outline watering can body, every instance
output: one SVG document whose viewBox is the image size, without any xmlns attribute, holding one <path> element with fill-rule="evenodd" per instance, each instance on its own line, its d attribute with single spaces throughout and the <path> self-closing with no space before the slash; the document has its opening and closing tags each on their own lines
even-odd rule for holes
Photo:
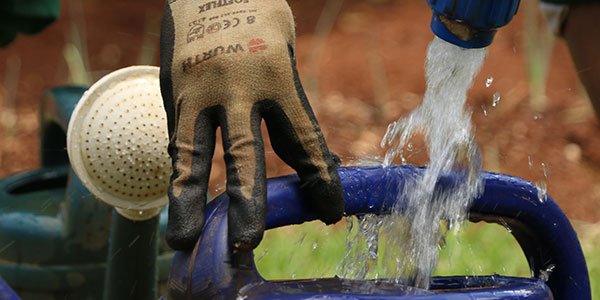
<svg viewBox="0 0 600 300">
<path fill-rule="evenodd" d="M 66 130 L 72 111 L 86 89 L 82 87 L 59 87 L 49 91 L 43 100 L 41 114 L 41 168 L 16 174 L 0 180 L 0 246 L 0 275 L 22 299 L 66 299 L 101 299 L 103 294 L 103 283 L 105 278 L 112 214 L 113 208 L 96 199 L 85 187 L 70 167 L 66 149 Z M 159 271 L 158 276 L 160 281 L 166 282 L 172 253 L 164 242 L 159 246 L 160 254 L 156 261 Z M 160 215 L 159 236 L 164 236 L 166 225 L 166 210 Z M 0 287 L 0 299 L 4 300 L 3 295 Z"/>
<path fill-rule="evenodd" d="M 544 202 L 538 201 L 537 187 L 521 179 L 495 173 L 484 173 L 485 191 L 473 204 L 470 210 L 470 220 L 474 222 L 485 221 L 509 226 L 513 234 L 523 249 L 532 270 L 533 278 L 521 278 L 500 276 L 450 277 L 435 277 L 431 279 L 431 290 L 425 290 L 394 284 L 384 280 L 361 281 L 336 278 L 282 281 L 266 281 L 256 270 L 251 253 L 239 253 L 232 257 L 227 238 L 227 208 L 229 199 L 224 193 L 207 205 L 205 231 L 193 251 L 175 253 L 168 285 L 169 299 L 333 299 L 591 299 L 589 281 L 586 264 L 576 235 L 568 220 L 557 205 L 549 198 Z M 340 168 L 339 172 L 345 192 L 346 215 L 379 214 L 388 213 L 394 205 L 402 205 L 402 192 L 404 183 L 421 176 L 423 169 L 405 165 L 401 166 L 365 168 Z M 316 216 L 305 206 L 300 196 L 299 179 L 295 176 L 286 176 L 268 180 L 267 229 L 315 220 Z M 441 178 L 436 188 L 444 189 L 453 184 L 451 178 Z M 543 271 L 554 268 L 548 282 L 541 279 Z"/>
<path fill-rule="evenodd" d="M 520 0 L 427 0 L 428 5 L 432 8 L 433 14 L 430 27 L 434 34 L 440 38 L 448 42 L 464 48 L 480 48 L 485 47 L 491 44 L 498 28 L 505 26 L 510 22 L 518 10 Z"/>
</svg>

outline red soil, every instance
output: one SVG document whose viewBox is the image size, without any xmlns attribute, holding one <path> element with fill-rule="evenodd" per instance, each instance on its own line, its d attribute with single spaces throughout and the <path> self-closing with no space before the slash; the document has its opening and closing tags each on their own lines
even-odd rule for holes
<svg viewBox="0 0 600 300">
<path fill-rule="evenodd" d="M 331 150 L 337 153 L 347 162 L 362 156 L 384 154 L 378 146 L 388 124 L 418 105 L 424 93 L 425 83 L 423 68 L 427 46 L 433 37 L 429 29 L 430 12 L 424 1 L 346 0 L 335 21 L 329 36 L 320 43 L 315 32 L 325 1 L 319 0 L 289 0 L 297 20 L 297 54 L 300 73 Z M 596 119 L 578 82 L 577 75 L 565 44 L 559 40 L 555 43 L 550 64 L 546 93 L 546 110 L 538 115 L 531 109 L 523 26 L 523 10 L 512 23 L 500 30 L 489 51 L 489 55 L 469 94 L 468 104 L 473 111 L 477 142 L 481 148 L 484 159 L 484 169 L 519 176 L 534 182 L 544 179 L 541 163 L 549 167 L 548 192 L 571 218 L 597 222 L 600 202 L 600 136 Z M 34 168 L 39 164 L 39 102 L 46 89 L 71 82 L 62 51 L 67 43 L 73 41 L 73 29 L 82 32 L 93 80 L 115 69 L 139 63 L 142 52 L 155 57 L 144 61 L 158 65 L 158 27 L 164 1 L 64 0 L 61 19 L 41 34 L 34 36 L 20 36 L 15 43 L 0 51 L 0 87 L 6 91 L 7 61 L 20 58 L 21 66 L 16 93 L 16 126 L 0 132 L 0 177 Z M 211 180 L 211 190 L 222 188 L 224 179 L 223 152 L 218 144 Z M 267 144 L 267 163 L 269 177 L 292 172 L 273 153 Z M 427 160 L 422 150 L 408 160 L 421 166 Z M 9 99 L 4 95 L 0 101 L 2 112 L 8 111 Z M 502 97 L 497 107 L 492 107 L 492 96 L 497 91 Z M 494 77 L 493 85 L 486 89 L 485 82 L 488 77 Z M 529 156 L 534 163 L 530 169 Z"/>
</svg>

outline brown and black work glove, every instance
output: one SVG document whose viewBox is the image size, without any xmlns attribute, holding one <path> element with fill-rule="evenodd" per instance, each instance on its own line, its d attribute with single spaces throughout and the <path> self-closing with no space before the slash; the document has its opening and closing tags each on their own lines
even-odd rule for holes
<svg viewBox="0 0 600 300">
<path fill-rule="evenodd" d="M 295 34 L 292 13 L 285 0 L 168 0 L 164 13 L 161 35 L 161 88 L 167 114 L 170 139 L 169 150 L 173 163 L 173 174 L 171 178 L 169 216 L 166 238 L 172 248 L 180 250 L 193 248 L 202 231 L 208 183 L 217 127 L 221 127 L 227 173 L 227 192 L 230 198 L 228 217 L 229 241 L 238 250 L 251 250 L 259 244 L 265 228 L 266 202 L 266 181 L 264 151 L 260 127 L 261 119 L 265 120 L 273 147 L 278 156 L 297 171 L 301 180 L 301 189 L 309 206 L 324 223 L 331 224 L 341 219 L 344 207 L 343 191 L 336 168 L 340 160 L 329 151 L 302 87 L 295 66 L 294 50 Z"/>
</svg>

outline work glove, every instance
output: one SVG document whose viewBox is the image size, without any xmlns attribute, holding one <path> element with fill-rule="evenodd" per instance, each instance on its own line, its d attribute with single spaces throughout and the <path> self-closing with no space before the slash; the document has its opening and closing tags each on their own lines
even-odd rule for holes
<svg viewBox="0 0 600 300">
<path fill-rule="evenodd" d="M 261 133 L 261 119 L 265 120 L 273 148 L 279 157 L 298 172 L 301 182 L 301 188 L 308 205 L 320 220 L 328 224 L 337 222 L 343 214 L 344 204 L 343 192 L 336 168 L 340 163 L 339 158 L 330 152 L 301 85 L 295 65 L 294 49 L 295 33 L 292 13 L 285 0 L 168 0 L 164 13 L 161 32 L 161 59 L 160 84 L 168 119 L 169 151 L 173 164 L 173 171 L 169 193 L 169 217 L 166 238 L 172 249 L 181 250 L 193 248 L 202 231 L 211 161 L 214 152 L 216 129 L 221 128 L 227 176 L 226 191 L 230 199 L 228 214 L 229 241 L 234 250 L 248 251 L 256 247 L 261 240 L 265 228 L 266 206 L 266 181 L 264 151 Z"/>
<path fill-rule="evenodd" d="M 32 34 L 37 33 L 45 28 L 57 18 L 60 12 L 58 0 L 2 0 L 0 3 L 0 47 L 7 45 L 15 39 L 18 33 Z"/>
</svg>

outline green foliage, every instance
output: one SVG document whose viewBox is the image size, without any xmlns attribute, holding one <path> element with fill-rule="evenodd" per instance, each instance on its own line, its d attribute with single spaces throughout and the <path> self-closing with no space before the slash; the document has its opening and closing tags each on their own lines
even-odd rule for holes
<svg viewBox="0 0 600 300">
<path fill-rule="evenodd" d="M 260 274 L 268 280 L 278 279 L 331 277 L 339 273 L 337 267 L 344 257 L 346 246 L 346 230 L 342 224 L 328 227 L 319 222 L 311 222 L 304 224 L 266 231 L 264 240 L 255 251 L 255 258 Z M 500 225 L 481 223 L 469 223 L 467 227 L 460 231 L 452 230 L 446 237 L 445 248 L 441 250 L 438 267 L 434 274 L 438 276 L 461 275 L 486 275 L 497 274 L 510 276 L 529 277 L 530 273 L 526 259 L 517 242 L 507 230 Z M 600 224 L 577 224 L 576 227 L 587 261 L 594 299 L 600 299 L 600 247 Z"/>
<path fill-rule="evenodd" d="M 507 230 L 501 226 L 495 224 L 477 223 L 476 224 L 470 223 L 465 230 L 452 230 L 446 238 L 447 247 L 440 251 L 440 255 L 437 269 L 434 275 L 444 276 L 455 275 L 490 275 L 496 273 L 502 275 L 525 277 L 531 276 L 526 258 L 517 242 Z"/>
<path fill-rule="evenodd" d="M 575 226 L 585 256 L 592 288 L 592 299 L 600 299 L 600 248 L 597 246 L 600 245 L 600 223 L 592 224 L 581 223 L 577 222 Z"/>
<path fill-rule="evenodd" d="M 337 265 L 345 253 L 345 229 L 339 226 L 327 227 L 319 222 L 311 222 L 306 224 L 285 227 L 267 231 L 263 240 L 255 252 L 255 260 L 260 274 L 267 279 L 276 279 L 330 277 L 335 276 Z"/>
</svg>

